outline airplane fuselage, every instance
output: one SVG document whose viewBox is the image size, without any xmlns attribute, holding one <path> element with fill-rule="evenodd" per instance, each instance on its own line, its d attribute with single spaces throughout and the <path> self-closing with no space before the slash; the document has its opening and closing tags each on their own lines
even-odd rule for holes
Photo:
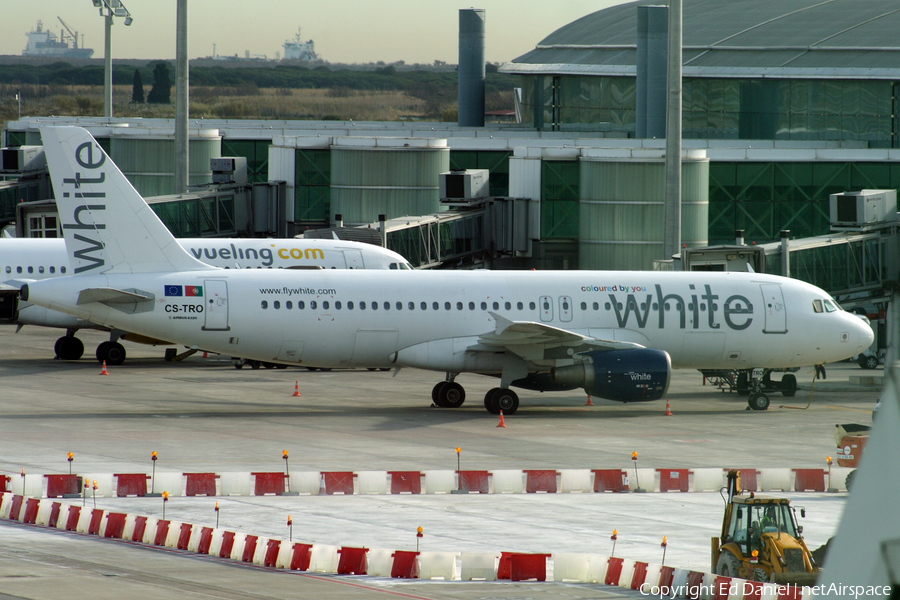
<svg viewBox="0 0 900 600">
<path fill-rule="evenodd" d="M 513 321 L 541 323 L 597 339 L 631 343 L 668 352 L 676 368 L 705 368 L 791 367 L 840 360 L 856 353 L 868 342 L 861 338 L 858 318 L 842 311 L 816 313 L 813 301 L 830 298 L 816 287 L 797 281 L 768 275 L 736 273 L 562 272 L 519 271 L 463 272 L 301 272 L 277 271 L 241 272 L 239 280 L 226 270 L 161 274 L 80 276 L 35 283 L 29 286 L 29 300 L 106 326 L 150 335 L 230 355 L 309 366 L 358 367 L 412 366 L 444 371 L 498 372 L 502 370 L 500 353 L 465 351 L 496 326 L 492 313 Z M 125 311 L 120 304 L 78 303 L 78 291 L 87 288 L 112 288 L 135 291 L 153 298 Z M 570 352 L 554 348 L 528 356 L 529 369 L 539 371 L 572 362 Z"/>
</svg>

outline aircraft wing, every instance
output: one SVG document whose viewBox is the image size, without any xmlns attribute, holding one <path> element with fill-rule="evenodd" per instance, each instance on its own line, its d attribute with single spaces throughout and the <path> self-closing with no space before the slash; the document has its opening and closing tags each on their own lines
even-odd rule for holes
<svg viewBox="0 0 900 600">
<path fill-rule="evenodd" d="M 528 321 L 513 321 L 491 312 L 496 324 L 495 330 L 479 336 L 477 344 L 468 349 L 474 351 L 494 351 L 505 349 L 527 360 L 542 360 L 560 358 L 570 358 L 575 353 L 593 350 L 608 350 L 642 348 L 641 344 L 611 340 L 599 339 L 540 323 Z"/>
</svg>

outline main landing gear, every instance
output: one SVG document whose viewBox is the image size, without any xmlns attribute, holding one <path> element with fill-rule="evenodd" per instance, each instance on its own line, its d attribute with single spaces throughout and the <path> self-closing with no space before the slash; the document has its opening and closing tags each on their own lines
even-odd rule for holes
<svg viewBox="0 0 900 600">
<path fill-rule="evenodd" d="M 75 330 L 69 330 L 65 336 L 59 338 L 55 343 L 54 349 L 56 357 L 62 360 L 78 360 L 83 356 L 84 350 L 84 345 L 82 341 L 74 336 Z"/>
<path fill-rule="evenodd" d="M 466 395 L 463 387 L 455 381 L 456 373 L 448 373 L 446 380 L 435 385 L 432 391 L 432 398 L 434 405 L 443 408 L 459 408 L 464 403 Z M 501 411 L 506 415 L 513 415 L 519 407 L 519 400 L 517 394 L 508 388 L 493 388 L 486 393 L 484 399 L 484 406 L 492 414 L 499 415 Z"/>
</svg>

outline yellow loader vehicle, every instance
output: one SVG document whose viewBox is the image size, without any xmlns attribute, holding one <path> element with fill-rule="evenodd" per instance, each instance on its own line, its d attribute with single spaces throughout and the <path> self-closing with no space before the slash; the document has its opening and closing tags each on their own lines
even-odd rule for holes
<svg viewBox="0 0 900 600">
<path fill-rule="evenodd" d="M 712 538 L 711 549 L 712 553 L 711 564 L 713 572 L 720 575 L 756 581 L 763 581 L 781 584 L 814 585 L 819 570 L 802 537 L 802 526 L 797 525 L 795 514 L 789 499 L 757 496 L 753 493 L 741 496 L 739 473 L 733 470 L 728 473 L 727 497 L 721 536 Z M 805 510 L 801 508 L 801 515 L 805 517 Z"/>
</svg>

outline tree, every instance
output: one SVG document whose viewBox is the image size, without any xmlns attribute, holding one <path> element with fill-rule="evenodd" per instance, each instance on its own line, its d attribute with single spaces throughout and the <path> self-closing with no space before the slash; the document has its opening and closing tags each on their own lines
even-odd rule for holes
<svg viewBox="0 0 900 600">
<path fill-rule="evenodd" d="M 143 87 L 141 74 L 139 69 L 135 69 L 133 79 L 133 89 L 131 103 L 144 103 L 145 99 Z"/>
<path fill-rule="evenodd" d="M 147 103 L 166 104 L 170 104 L 171 83 L 168 66 L 165 62 L 157 62 L 153 71 L 153 86 L 147 97 Z"/>
</svg>

